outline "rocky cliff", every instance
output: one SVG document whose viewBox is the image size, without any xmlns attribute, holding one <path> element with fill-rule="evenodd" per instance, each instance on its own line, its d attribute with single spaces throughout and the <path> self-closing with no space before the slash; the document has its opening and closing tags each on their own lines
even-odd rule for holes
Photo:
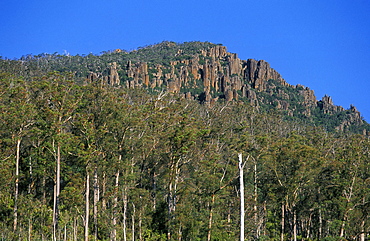
<svg viewBox="0 0 370 241">
<path fill-rule="evenodd" d="M 284 111 L 287 116 L 302 118 L 309 118 L 313 115 L 319 115 L 323 118 L 339 116 L 335 121 L 336 129 L 343 130 L 354 124 L 359 125 L 364 124 L 361 116 L 355 107 L 351 107 L 347 112 L 343 107 L 334 105 L 331 97 L 325 96 L 318 101 L 313 90 L 301 85 L 289 85 L 278 72 L 272 68 L 267 61 L 253 59 L 241 60 L 237 54 L 228 52 L 225 46 L 210 44 L 196 49 L 197 42 L 186 45 L 178 45 L 172 42 L 166 42 L 124 54 L 134 56 L 121 63 L 111 62 L 106 72 L 105 81 L 111 85 L 121 85 L 127 88 L 146 88 L 154 90 L 161 90 L 165 89 L 169 92 L 179 94 L 188 99 L 196 99 L 210 105 L 221 98 L 226 101 L 241 100 L 246 101 L 256 108 L 273 109 Z M 89 78 L 94 79 L 98 78 L 98 74 L 90 73 Z M 338 115 L 344 111 L 347 115 Z M 117 76 L 119 71 L 121 75 Z"/>
<path fill-rule="evenodd" d="M 289 93 L 277 87 L 281 86 L 294 89 L 298 88 L 297 94 L 303 96 L 303 105 L 312 106 L 316 104 L 316 98 L 313 91 L 306 87 L 300 85 L 294 86 L 287 83 L 277 71 L 270 67 L 269 63 L 263 60 L 253 60 L 255 59 L 242 60 L 234 53 L 229 53 L 225 46 L 215 45 L 207 49 L 202 49 L 191 57 L 184 51 L 177 51 L 175 57 L 179 60 L 171 61 L 166 65 L 162 64 L 153 64 L 145 62 L 134 62 L 130 60 L 121 65 L 125 76 L 121 76 L 122 82 L 117 82 L 117 65 L 114 61 L 110 67 L 109 75 L 105 77 L 109 84 L 117 85 L 121 83 L 128 88 L 161 88 L 165 87 L 170 93 L 181 93 L 190 98 L 198 98 L 200 88 L 209 101 L 213 98 L 224 98 L 228 101 L 236 100 L 240 98 L 246 98 L 254 105 L 258 105 L 257 96 L 255 92 L 265 92 L 271 95 L 275 94 L 282 99 L 290 99 Z M 282 101 L 279 101 L 278 108 L 287 109 L 287 104 Z M 92 73 L 88 77 L 93 79 L 98 78 L 96 74 Z M 268 82 L 273 79 L 274 83 Z"/>
<path fill-rule="evenodd" d="M 272 68 L 268 63 L 262 60 L 259 61 L 251 59 L 245 61 L 238 58 L 237 54 L 227 52 L 226 47 L 216 45 L 206 50 L 202 50 L 191 58 L 181 59 L 181 55 L 189 57 L 184 52 L 178 51 L 176 56 L 179 60 L 169 62 L 167 66 L 160 64 L 149 65 L 149 63 L 128 61 L 124 70 L 126 74 L 127 80 L 123 83 L 127 88 L 144 87 L 153 88 L 166 86 L 168 91 L 174 93 L 182 93 L 182 90 L 188 90 L 201 88 L 206 95 L 210 94 L 213 98 L 218 96 L 216 93 L 224 95 L 227 101 L 245 97 L 255 102 L 254 91 L 266 91 L 268 88 L 267 81 L 271 79 L 275 80 L 283 86 L 289 86 L 279 73 Z M 194 94 L 193 98 L 198 98 Z"/>
</svg>

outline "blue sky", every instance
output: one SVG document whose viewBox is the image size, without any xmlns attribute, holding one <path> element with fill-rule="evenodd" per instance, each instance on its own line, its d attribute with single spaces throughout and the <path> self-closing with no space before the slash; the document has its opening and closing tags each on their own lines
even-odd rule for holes
<svg viewBox="0 0 370 241">
<path fill-rule="evenodd" d="M 20 0 L 16 1 L 2 0 L 0 4 L 0 56 L 12 59 L 24 55 L 46 53 L 95 54 L 118 48 L 129 50 L 161 42 L 165 40 L 178 42 L 197 41 L 206 41 L 223 44 L 230 52 L 237 53 L 241 59 L 264 59 L 291 84 L 302 84 L 314 90 L 318 99 L 327 94 L 333 98 L 334 104 L 342 106 L 347 109 L 351 104 L 355 105 L 367 121 L 370 121 L 370 0 L 364 0 L 228 0 L 181 0 L 131 0 Z"/>
</svg>

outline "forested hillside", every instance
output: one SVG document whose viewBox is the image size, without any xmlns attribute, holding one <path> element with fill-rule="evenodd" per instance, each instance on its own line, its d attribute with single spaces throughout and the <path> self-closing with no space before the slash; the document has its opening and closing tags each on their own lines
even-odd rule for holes
<svg viewBox="0 0 370 241">
<path fill-rule="evenodd" d="M 90 54 L 81 56 L 61 55 L 57 53 L 51 54 L 27 55 L 17 60 L 0 59 L 0 70 L 28 79 L 39 78 L 50 72 L 69 73 L 77 83 L 99 82 L 113 86 L 134 89 L 143 88 L 152 93 L 159 93 L 163 91 L 180 94 L 187 99 L 195 99 L 208 105 L 221 100 L 231 101 L 239 100 L 255 107 L 261 112 L 278 111 L 288 119 L 299 120 L 313 126 L 321 126 L 330 131 L 347 131 L 366 135 L 370 135 L 370 125 L 364 121 L 360 113 L 354 105 L 347 109 L 340 106 L 335 106 L 330 96 L 323 96 L 321 100 L 317 100 L 313 90 L 301 85 L 292 85 L 286 82 L 280 74 L 265 61 L 252 59 L 244 60 L 239 59 L 237 54 L 227 52 L 226 46 L 204 42 L 195 42 L 177 43 L 165 41 L 159 44 L 144 47 L 131 51 L 118 49 L 111 51 L 103 52 L 99 55 Z"/>
<path fill-rule="evenodd" d="M 354 106 L 347 110 L 334 104 L 328 95 L 319 101 L 308 87 L 290 85 L 264 61 L 239 60 L 235 54 L 227 53 L 223 46 L 197 42 L 181 44 L 166 42 L 129 52 L 117 50 L 96 55 L 78 56 L 52 55 L 26 56 L 18 60 L 0 59 L 0 234 L 3 240 L 238 240 L 240 236 L 241 179 L 244 179 L 245 223 L 245 240 L 366 240 L 370 232 L 370 152 L 369 127 Z M 238 154 L 243 155 L 244 175 L 240 178 Z"/>
</svg>

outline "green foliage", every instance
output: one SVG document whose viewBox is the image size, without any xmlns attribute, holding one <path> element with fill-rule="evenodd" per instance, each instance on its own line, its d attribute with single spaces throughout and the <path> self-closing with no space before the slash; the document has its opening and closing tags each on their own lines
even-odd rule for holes
<svg viewBox="0 0 370 241">
<path fill-rule="evenodd" d="M 247 106 L 243 101 L 228 102 L 220 101 L 208 106 L 199 104 L 204 98 L 204 82 L 189 74 L 189 86 L 182 86 L 181 91 L 198 95 L 198 101 L 186 100 L 175 94 L 166 93 L 161 86 L 147 90 L 108 86 L 98 82 L 88 82 L 83 80 L 89 72 L 103 73 L 114 60 L 123 67 L 128 61 L 149 62 L 149 75 L 152 79 L 157 72 L 154 66 L 161 63 L 164 73 L 171 73 L 170 61 L 185 60 L 215 45 L 208 43 L 194 42 L 179 44 L 170 41 L 128 52 L 109 51 L 100 55 L 72 56 L 49 54 L 23 57 L 20 61 L 0 60 L 1 71 L 9 71 L 0 75 L 0 234 L 3 239 L 26 240 L 29 235 L 36 240 L 50 240 L 52 236 L 52 217 L 55 175 L 56 146 L 61 148 L 61 176 L 60 211 L 58 233 L 60 239 L 82 240 L 86 192 L 90 194 L 90 217 L 89 230 L 91 239 L 110 240 L 113 230 L 117 230 L 117 240 L 129 239 L 160 240 L 204 240 L 237 240 L 239 236 L 239 192 L 237 154 L 241 152 L 247 157 L 245 167 L 246 236 L 252 240 L 281 240 L 282 205 L 285 209 L 285 239 L 293 239 L 293 226 L 297 225 L 297 240 L 341 240 L 358 237 L 362 231 L 369 232 L 369 185 L 370 171 L 368 163 L 370 143 L 367 137 L 346 132 L 334 132 L 336 127 L 350 118 L 351 110 L 325 114 L 319 106 L 311 110 L 311 117 L 303 117 L 304 103 L 301 87 L 282 86 L 275 80 L 268 81 L 269 92 L 257 92 L 260 108 Z M 15 166 L 17 142 L 20 138 L 19 197 L 15 200 Z M 276 109 L 278 100 L 289 103 L 289 118 Z M 348 127 L 353 131 L 369 130 L 367 124 Z M 17 203 L 18 223 L 17 230 L 13 228 L 15 203 Z M 211 87 L 211 94 L 216 97 L 224 94 Z M 132 80 L 122 68 L 123 82 Z M 90 178 L 90 190 L 85 191 L 87 174 Z M 208 58 L 203 56 L 199 59 L 204 64 Z M 221 67 L 227 67 L 227 61 L 223 60 Z M 179 63 L 175 72 L 185 65 Z M 93 199 L 98 190 L 98 201 Z"/>
</svg>

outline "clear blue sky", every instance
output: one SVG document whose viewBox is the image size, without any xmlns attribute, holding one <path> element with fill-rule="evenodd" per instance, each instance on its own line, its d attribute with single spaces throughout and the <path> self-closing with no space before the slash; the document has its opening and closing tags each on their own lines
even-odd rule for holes
<svg viewBox="0 0 370 241">
<path fill-rule="evenodd" d="M 0 56 L 12 59 L 23 55 L 44 53 L 97 54 L 101 52 L 118 48 L 129 50 L 161 42 L 165 40 L 178 42 L 195 41 L 205 41 L 224 44 L 230 52 L 237 53 L 241 59 L 264 59 L 283 76 L 289 84 L 302 84 L 314 90 L 318 99 L 327 94 L 333 98 L 334 104 L 349 108 L 350 104 L 355 105 L 366 119 L 370 120 L 370 0 L 201 0 L 60 0 L 20 0 L 16 1 L 2 0 L 0 4 Z"/>
</svg>

